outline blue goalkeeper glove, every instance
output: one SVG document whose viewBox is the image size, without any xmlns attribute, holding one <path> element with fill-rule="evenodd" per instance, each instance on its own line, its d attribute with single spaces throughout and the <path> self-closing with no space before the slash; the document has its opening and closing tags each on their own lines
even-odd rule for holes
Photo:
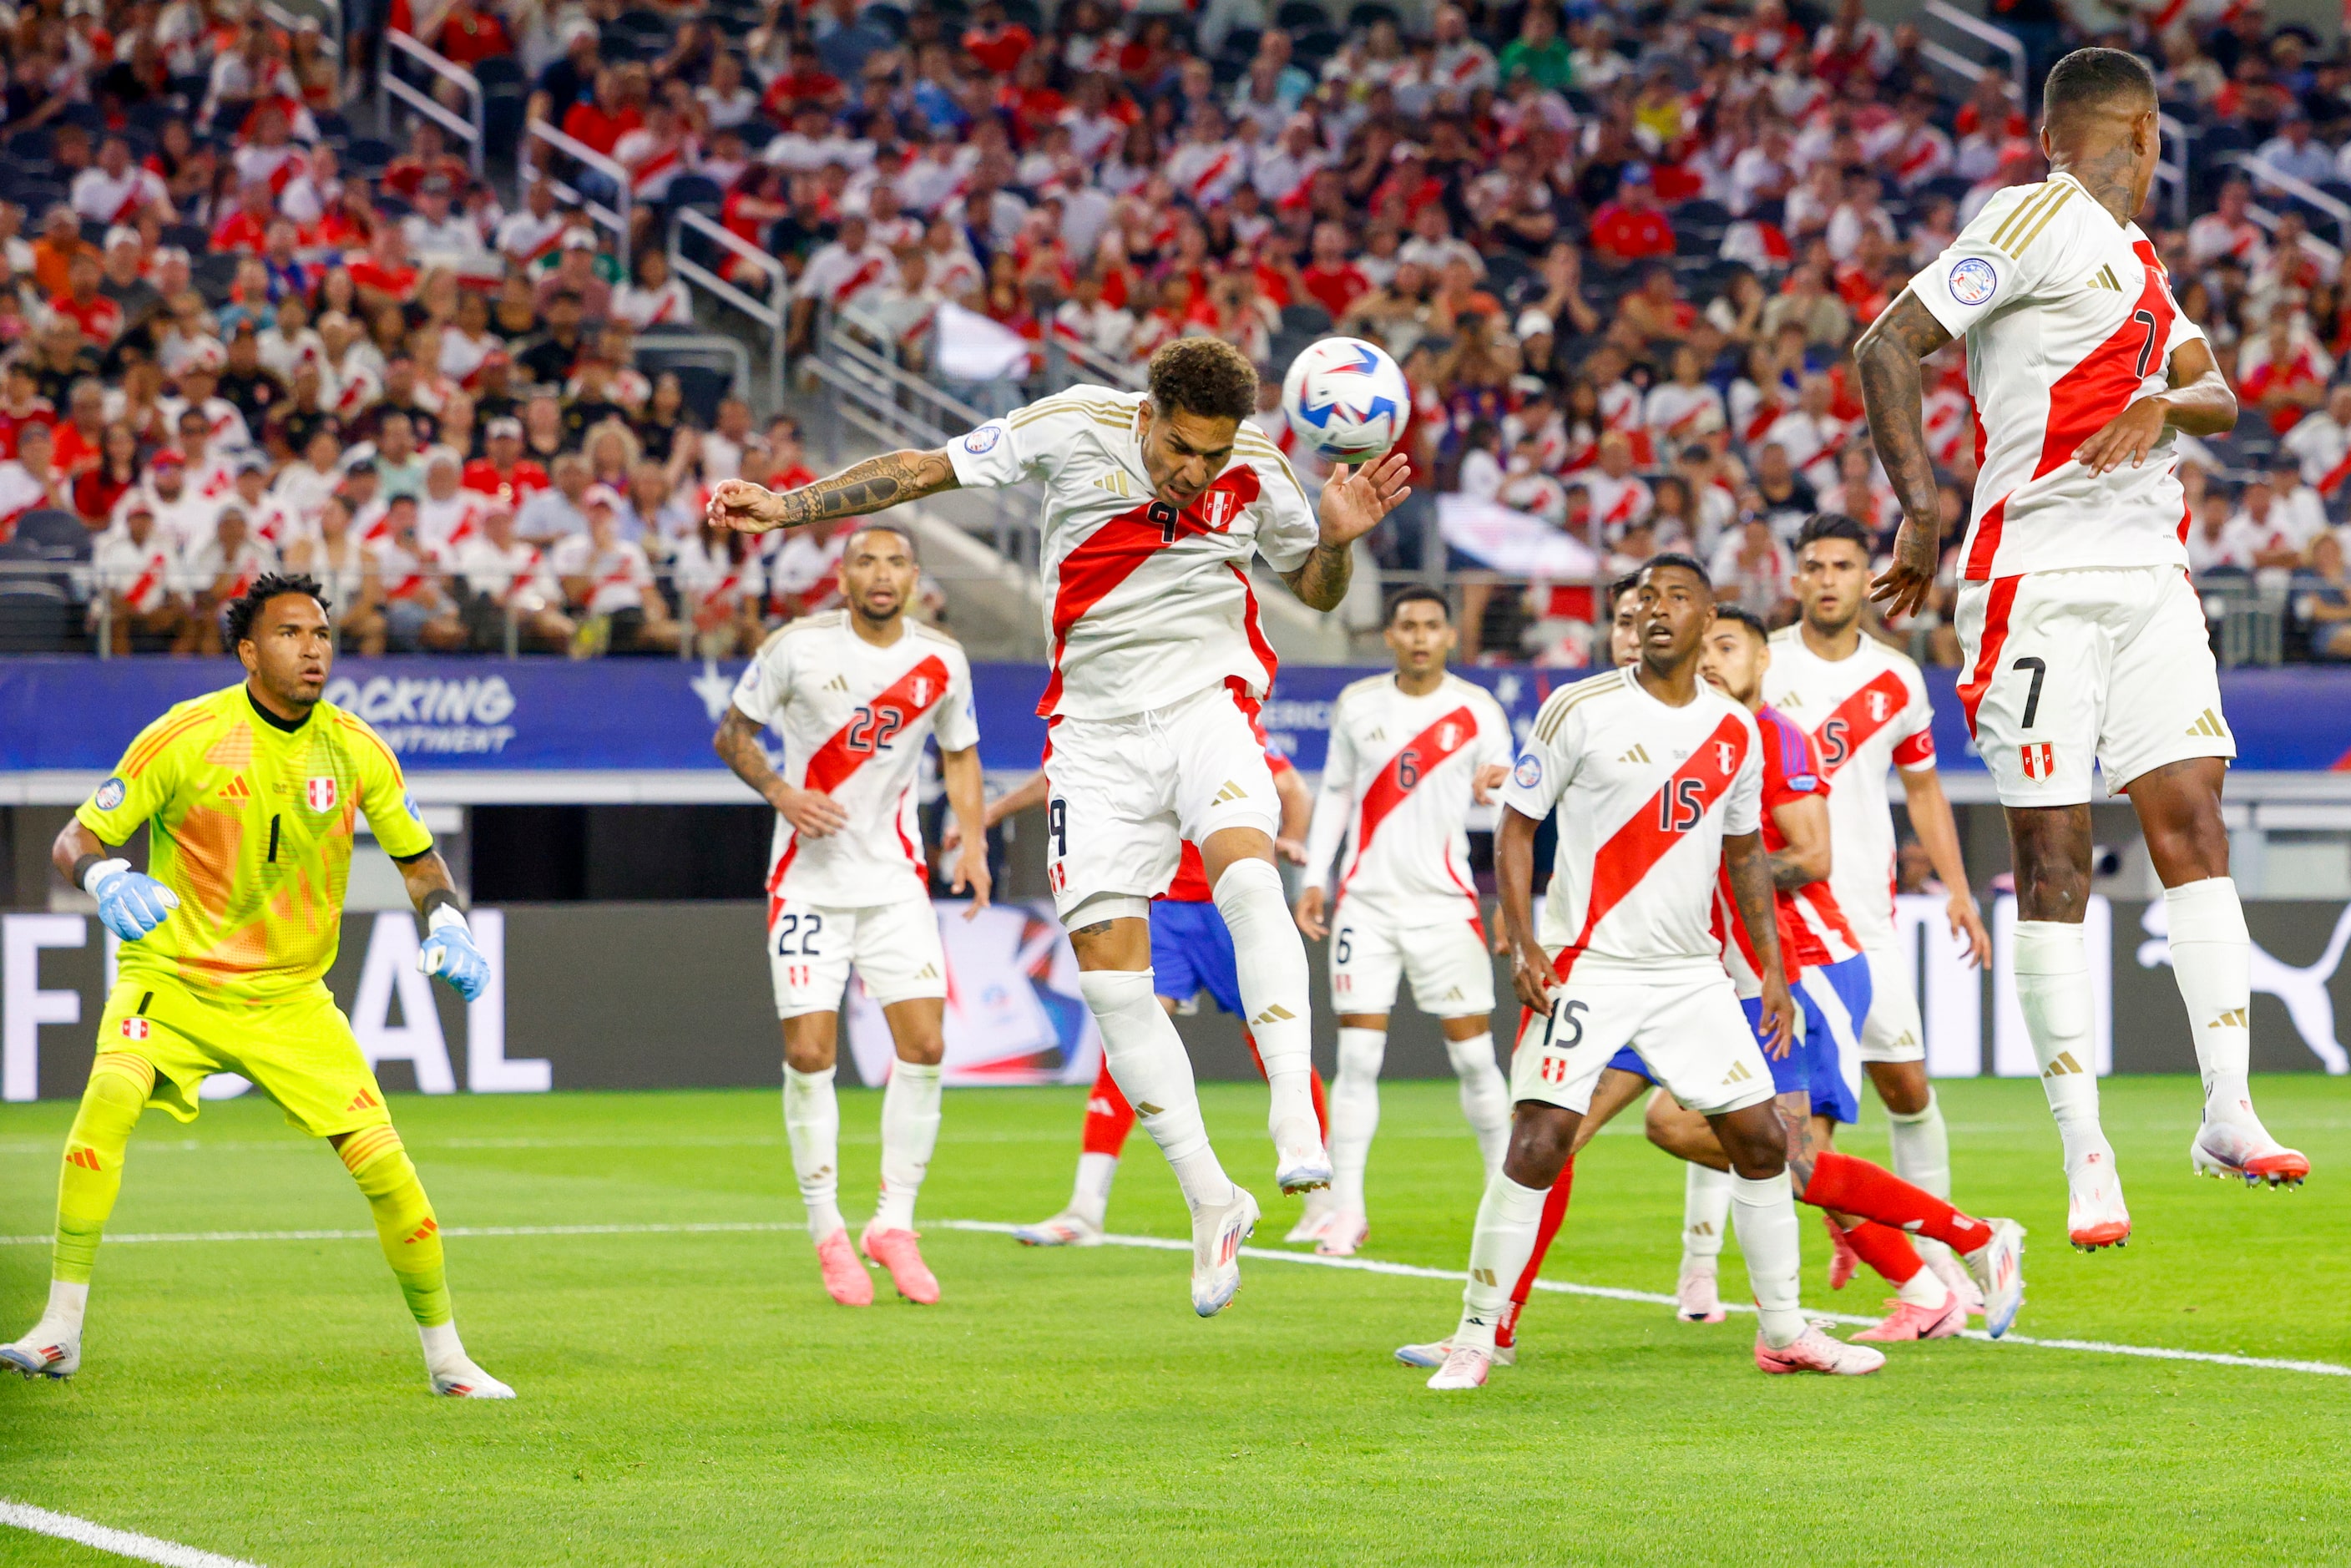
<svg viewBox="0 0 2351 1568">
<path fill-rule="evenodd" d="M 490 979 L 488 960 L 475 946 L 461 915 L 445 904 L 434 912 L 431 930 L 419 949 L 418 969 L 428 976 L 438 976 L 469 1003 L 478 998 Z"/>
<path fill-rule="evenodd" d="M 123 942 L 138 942 L 157 928 L 181 902 L 175 893 L 159 881 L 131 869 L 126 860 L 114 859 L 95 863 L 85 875 L 83 887 L 97 899 L 99 917 L 108 929 Z"/>
</svg>

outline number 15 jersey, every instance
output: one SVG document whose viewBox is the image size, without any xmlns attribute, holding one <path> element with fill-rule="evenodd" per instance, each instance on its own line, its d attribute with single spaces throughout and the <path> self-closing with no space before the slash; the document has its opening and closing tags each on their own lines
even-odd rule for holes
<svg viewBox="0 0 2351 1568">
<path fill-rule="evenodd" d="M 1557 974 L 1618 971 L 1635 978 L 1723 974 L 1720 945 L 1712 926 L 1712 901 L 1725 836 L 1757 832 L 1761 820 L 1761 744 L 1755 721 L 1744 708 L 1702 682 L 1689 704 L 1673 707 L 1650 695 L 1629 666 L 1588 679 L 1552 694 L 1540 711 L 1501 796 L 1506 806 L 1538 821 L 1558 809 L 1558 855 L 1539 926 L 1543 945 L 1558 950 Z"/>
<path fill-rule="evenodd" d="M 780 775 L 795 787 L 830 795 L 848 815 L 846 827 L 821 839 L 802 836 L 778 813 L 768 886 L 771 908 L 783 898 L 825 907 L 862 908 L 926 896 L 927 885 L 915 791 L 925 737 L 935 736 L 943 751 L 964 751 L 978 742 L 968 664 L 960 646 L 941 632 L 907 619 L 896 642 L 883 648 L 866 642 L 850 626 L 848 611 L 834 611 L 792 622 L 768 638 L 738 680 L 731 703 L 745 717 L 777 729 L 785 742 Z"/>
</svg>

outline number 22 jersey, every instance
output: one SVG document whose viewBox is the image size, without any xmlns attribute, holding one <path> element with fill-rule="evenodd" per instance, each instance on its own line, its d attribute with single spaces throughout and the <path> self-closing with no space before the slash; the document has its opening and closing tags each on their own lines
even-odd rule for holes
<svg viewBox="0 0 2351 1568">
<path fill-rule="evenodd" d="M 902 635 L 886 648 L 865 642 L 851 626 L 846 610 L 796 621 L 769 637 L 739 678 L 731 703 L 745 717 L 777 729 L 785 743 L 780 775 L 793 786 L 830 795 L 848 815 L 845 828 L 823 838 L 805 838 L 778 813 L 768 886 L 771 904 L 785 899 L 827 907 L 869 907 L 926 896 L 927 882 L 915 807 L 924 740 L 933 735 L 946 752 L 966 750 L 978 742 L 968 664 L 961 647 L 944 633 L 912 620 L 902 620 Z"/>
</svg>

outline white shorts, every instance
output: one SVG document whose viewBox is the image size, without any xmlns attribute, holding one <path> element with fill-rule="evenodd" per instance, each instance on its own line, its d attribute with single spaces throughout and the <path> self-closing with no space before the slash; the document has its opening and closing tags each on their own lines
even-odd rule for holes
<svg viewBox="0 0 2351 1568">
<path fill-rule="evenodd" d="M 2201 603 L 2185 572 L 2169 567 L 2066 570 L 1959 584 L 1955 618 L 1966 674 L 1958 689 L 1980 751 L 2004 807 L 2056 807 L 2089 802 L 2093 758 L 2102 767 L 2111 795 L 2156 768 L 2189 758 L 2237 754 L 2225 720 Z"/>
<path fill-rule="evenodd" d="M 1654 1079 L 1685 1106 L 1708 1116 L 1726 1113 L 1774 1097 L 1773 1078 L 1727 973 L 1645 979 L 1619 973 L 1602 977 L 1576 973 L 1552 992 L 1550 1016 L 1528 1015 L 1522 1021 L 1511 1067 L 1512 1101 L 1536 1100 L 1583 1113 L 1588 1109 L 1593 1085 L 1612 1057 L 1628 1045 L 1641 1059 Z"/>
<path fill-rule="evenodd" d="M 1421 1012 L 1442 1019 L 1490 1014 L 1494 1008 L 1493 964 L 1475 907 L 1466 899 L 1434 901 L 1396 910 L 1343 897 L 1332 915 L 1330 950 L 1331 1006 L 1337 1014 L 1383 1014 L 1391 1010 L 1396 999 L 1400 975 L 1409 979 L 1415 1002 Z"/>
<path fill-rule="evenodd" d="M 927 899 L 909 899 L 859 908 L 821 906 L 785 898 L 772 903 L 767 940 L 778 1016 L 782 1019 L 840 1010 L 852 964 L 877 1003 L 886 1007 L 907 999 L 946 997 L 946 962 L 935 912 Z"/>
<path fill-rule="evenodd" d="M 1225 827 L 1253 827 L 1273 837 L 1280 810 L 1263 747 L 1237 694 L 1219 684 L 1167 706 L 1114 719 L 1056 718 L 1048 731 L 1048 882 L 1064 918 L 1087 900 L 1105 894 L 1147 899 L 1165 891 L 1178 868 L 1184 841 L 1199 844 Z"/>
<path fill-rule="evenodd" d="M 1864 1062 L 1905 1062 L 1924 1061 L 1923 1024 L 1908 967 L 1893 946 L 1865 948 L 1873 985 L 1870 1009 L 1859 1040 L 1859 1059 Z"/>
</svg>

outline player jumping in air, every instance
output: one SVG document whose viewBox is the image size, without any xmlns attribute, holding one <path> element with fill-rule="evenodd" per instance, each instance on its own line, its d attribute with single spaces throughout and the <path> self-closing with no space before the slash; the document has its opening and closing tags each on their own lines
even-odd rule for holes
<svg viewBox="0 0 2351 1568">
<path fill-rule="evenodd" d="M 1532 1252 L 1548 1191 L 1564 1166 L 1596 1082 L 1619 1048 L 1630 1046 L 1658 1081 L 1712 1124 L 1732 1166 L 1733 1211 L 1759 1310 L 1756 1364 L 1768 1372 L 1871 1373 L 1884 1364 L 1880 1353 L 1829 1339 L 1800 1312 L 1798 1230 L 1766 1049 L 1786 1052 L 1794 1012 L 1779 955 L 1769 862 L 1760 837 L 1761 740 L 1751 716 L 1698 678 L 1703 636 L 1713 620 L 1713 590 L 1703 568 L 1687 556 L 1655 557 L 1640 572 L 1640 664 L 1564 688 L 1544 703 L 1504 789 L 1496 871 L 1523 1015 L 1512 1066 L 1514 1117 L 1510 1147 L 1479 1208 L 1460 1321 L 1431 1388 L 1468 1389 L 1485 1382 L 1510 1291 Z M 1761 994 L 1758 1026 L 1750 1028 L 1722 963 L 1713 920 L 1716 877 L 1725 868 L 1759 962 Z M 1556 810 L 1559 851 L 1538 935 L 1531 909 L 1532 846 L 1541 821 Z"/>
<path fill-rule="evenodd" d="M 964 834 L 950 886 L 972 892 L 971 915 L 987 905 L 990 886 L 981 821 L 982 779 L 967 661 L 954 639 L 904 614 L 920 575 L 910 538 L 888 526 L 862 528 L 846 543 L 837 571 L 845 608 L 795 621 L 768 638 L 741 676 L 713 744 L 733 770 L 778 812 L 768 889 L 767 946 L 785 1051 L 784 1121 L 825 1289 L 841 1305 L 871 1305 L 873 1283 L 856 1253 L 888 1270 L 898 1293 L 916 1304 L 936 1303 L 940 1286 L 919 1253 L 913 1210 L 940 1127 L 946 964 L 921 850 L 915 790 L 925 738 L 938 740 L 943 784 Z M 835 1088 L 839 1009 L 852 963 L 888 1021 L 896 1052 L 883 1101 L 880 1201 L 852 1251 L 838 1203 L 839 1112 Z M 785 739 L 783 772 L 772 768 L 758 737 L 772 725 Z"/>
<path fill-rule="evenodd" d="M 63 1155 L 49 1304 L 31 1333 L 0 1350 L 0 1364 L 57 1378 L 76 1372 L 94 1256 L 120 1187 L 128 1140 L 144 1107 L 156 1105 L 183 1124 L 197 1117 L 202 1082 L 215 1071 L 244 1075 L 283 1109 L 289 1123 L 333 1145 L 371 1206 L 381 1245 L 419 1327 L 431 1385 L 437 1395 L 511 1399 L 515 1393 L 469 1360 L 455 1329 L 437 1221 L 357 1041 L 322 980 L 336 956 L 355 821 L 363 813 L 429 927 L 418 962 L 471 1001 L 489 980 L 488 964 L 472 941 L 445 867 L 405 789 L 398 760 L 362 720 L 322 700 L 335 646 L 319 582 L 273 574 L 260 578 L 226 609 L 227 639 L 246 670 L 246 682 L 178 705 L 144 729 L 55 841 L 54 863 L 98 901 L 100 920 L 121 942 L 119 975 L 99 1023 L 97 1053 Z M 111 853 L 144 823 L 150 828 L 147 873 Z"/>
<path fill-rule="evenodd" d="M 1936 769 L 1929 701 L 1916 664 L 1861 629 L 1870 562 L 1869 536 L 1852 518 L 1824 514 L 1809 520 L 1798 537 L 1795 586 L 1801 622 L 1773 634 L 1762 690 L 1764 701 L 1809 732 L 1828 791 L 1833 895 L 1867 957 L 1872 998 L 1859 1040 L 1859 1060 L 1888 1113 L 1892 1168 L 1902 1178 L 1942 1198 L 1950 1197 L 1949 1139 L 1926 1070 L 1923 1028 L 1907 962 L 1897 947 L 1894 896 L 1896 843 L 1886 787 L 1888 772 L 1899 773 L 1910 823 L 1947 892 L 1946 919 L 1970 963 L 1988 964 L 1991 946 L 1969 884 L 1953 816 Z M 1917 1250 L 1975 1313 L 1983 1309 L 1975 1281 L 1946 1246 L 1922 1238 Z"/>
<path fill-rule="evenodd" d="M 2172 433 L 2219 434 L 2234 427 L 2238 405 L 2200 328 L 2182 315 L 2152 244 L 2132 220 L 2146 203 L 2159 154 L 2158 88 L 2147 64 L 2124 51 L 2087 47 L 2060 58 L 2046 78 L 2042 139 L 2051 178 L 2000 191 L 1943 254 L 1918 275 L 1856 344 L 1856 363 L 1876 446 L 1904 507 L 1893 562 L 1873 591 L 1892 614 L 1915 612 L 1932 589 L 1941 557 L 1937 487 L 1921 421 L 1921 361 L 1962 333 L 1984 444 L 1973 514 L 1958 552 L 1961 701 L 2008 817 L 2019 905 L 2013 959 L 2017 996 L 2064 1142 L 2071 1241 L 2085 1250 L 2122 1243 L 2130 1225 L 2112 1149 L 2098 1123 L 2092 994 L 2081 926 L 2089 893 L 2092 760 L 2134 807 L 2168 906 L 2170 953 L 2203 1077 L 2203 1118 L 2189 1149 L 2195 1170 L 2277 1186 L 2304 1180 L 2309 1161 L 2270 1137 L 2249 1101 L 2250 938 L 2230 869 L 2220 790 L 2233 748 L 2183 540 L 2188 523 Z"/>
<path fill-rule="evenodd" d="M 1082 385 L 983 424 L 940 450 L 892 452 L 781 496 L 740 479 L 716 486 L 708 508 L 713 522 L 755 533 L 873 511 L 957 487 L 1045 484 L 1041 549 L 1051 667 L 1039 711 L 1049 719 L 1049 877 L 1116 1082 L 1172 1165 L 1194 1219 L 1193 1307 L 1203 1317 L 1223 1310 L 1238 1286 L 1238 1249 L 1257 1223 L 1257 1200 L 1228 1177 L 1210 1146 L 1182 1041 L 1156 998 L 1150 967 L 1149 899 L 1170 883 L 1185 841 L 1199 844 L 1214 899 L 1233 937 L 1241 996 L 1268 1076 L 1276 1184 L 1286 1192 L 1327 1186 L 1332 1171 L 1314 1115 L 1310 1082 L 1310 975 L 1274 860 L 1279 804 L 1249 718 L 1274 676 L 1276 658 L 1259 624 L 1248 564 L 1260 553 L 1307 605 L 1335 609 L 1351 580 L 1351 546 L 1407 496 L 1404 454 L 1360 466 L 1323 486 L 1317 513 L 1272 442 L 1247 420 L 1257 403 L 1256 374 L 1244 354 L 1216 339 L 1188 338 L 1155 353 L 1142 393 Z"/>
<path fill-rule="evenodd" d="M 1349 685 L 1332 706 L 1327 758 L 1307 849 L 1306 884 L 1294 910 L 1299 927 L 1313 939 L 1330 938 L 1331 1004 L 1338 1018 L 1337 1070 L 1331 1093 L 1335 1212 L 1316 1250 L 1329 1256 L 1353 1256 L 1368 1236 L 1364 1178 L 1379 1115 L 1378 1077 L 1399 976 L 1409 977 L 1417 1007 L 1437 1018 L 1460 1084 L 1460 1101 L 1490 1176 L 1509 1138 L 1510 1102 L 1491 1039 L 1493 970 L 1481 907 L 1471 885 L 1465 819 L 1472 800 L 1482 805 L 1508 775 L 1513 743 L 1508 718 L 1489 692 L 1446 671 L 1455 639 L 1444 597 L 1431 589 L 1405 589 L 1391 601 L 1384 636 L 1396 663 L 1394 673 Z M 1326 897 L 1343 840 L 1348 847 L 1335 905 L 1326 912 Z"/>
</svg>

